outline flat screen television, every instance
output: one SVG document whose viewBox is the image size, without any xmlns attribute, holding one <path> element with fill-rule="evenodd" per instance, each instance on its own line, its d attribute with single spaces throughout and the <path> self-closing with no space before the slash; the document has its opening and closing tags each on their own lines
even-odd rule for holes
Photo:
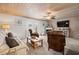
<svg viewBox="0 0 79 59">
<path fill-rule="evenodd" d="M 57 27 L 69 27 L 69 20 L 64 20 L 66 21 L 58 21 L 57 23 Z"/>
</svg>

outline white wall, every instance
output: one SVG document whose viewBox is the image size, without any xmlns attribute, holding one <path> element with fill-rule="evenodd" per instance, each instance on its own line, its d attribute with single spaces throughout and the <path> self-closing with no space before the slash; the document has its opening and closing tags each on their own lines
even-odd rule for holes
<svg viewBox="0 0 79 59">
<path fill-rule="evenodd" d="M 43 34 L 41 33 L 45 34 L 45 27 L 47 23 L 45 22 L 47 21 L 42 21 L 31 19 L 21 17 L 15 16 L 4 14 L 0 14 L 0 25 L 6 22 L 10 25 L 10 27 L 9 31 L 15 33 L 15 35 L 17 35 L 21 37 L 22 37 L 26 34 L 27 35 L 29 35 L 28 29 L 30 29 L 30 27 L 33 31 L 33 32 L 37 31 L 39 34 Z M 18 24 L 18 20 L 22 22 Z"/>
<path fill-rule="evenodd" d="M 69 20 L 70 22 L 70 36 L 76 38 L 78 38 L 79 40 L 79 8 L 75 7 L 71 8 L 70 8 L 62 10 L 57 14 L 56 15 L 56 19 L 52 20 L 52 23 L 55 29 L 57 29 L 57 21 L 64 20 Z"/>
</svg>

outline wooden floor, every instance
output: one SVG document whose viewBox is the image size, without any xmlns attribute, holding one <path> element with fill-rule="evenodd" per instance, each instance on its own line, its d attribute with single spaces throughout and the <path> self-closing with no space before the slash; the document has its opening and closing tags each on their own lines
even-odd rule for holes
<svg viewBox="0 0 79 59">
<path fill-rule="evenodd" d="M 62 54 L 51 49 L 48 51 L 48 49 L 47 38 L 48 37 L 44 36 L 44 42 L 43 40 L 44 44 L 43 42 L 43 47 L 41 47 L 34 49 L 30 46 L 29 45 L 30 50 L 29 55 L 62 55 Z M 66 42 L 65 51 L 65 55 L 79 55 L 79 40 L 77 39 L 70 38 L 66 38 Z"/>
<path fill-rule="evenodd" d="M 33 49 L 29 44 L 28 46 L 30 50 L 29 51 L 28 55 L 62 55 L 62 54 L 51 49 L 49 51 L 48 48 L 47 37 L 45 36 L 43 36 L 43 47 L 39 47 L 35 49 Z M 66 38 L 66 42 L 65 51 L 64 50 L 65 54 L 66 55 L 79 55 L 79 40 L 78 39 L 70 38 Z M 20 50 L 19 53 L 19 55 L 23 53 L 24 52 L 25 54 L 25 51 L 24 50 Z M 11 55 L 10 53 L 9 55 Z M 24 40 L 24 42 L 25 42 L 25 41 Z"/>
</svg>

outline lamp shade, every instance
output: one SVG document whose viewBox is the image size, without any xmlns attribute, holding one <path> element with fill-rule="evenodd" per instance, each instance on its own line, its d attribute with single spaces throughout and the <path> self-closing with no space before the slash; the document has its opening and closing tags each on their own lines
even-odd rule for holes
<svg viewBox="0 0 79 59">
<path fill-rule="evenodd" d="M 9 24 L 2 24 L 2 28 L 5 29 L 9 29 L 10 28 Z"/>
<path fill-rule="evenodd" d="M 2 30 L 3 28 L 6 33 L 7 33 L 10 27 L 9 24 L 5 23 L 6 24 L 2 24 Z"/>
</svg>

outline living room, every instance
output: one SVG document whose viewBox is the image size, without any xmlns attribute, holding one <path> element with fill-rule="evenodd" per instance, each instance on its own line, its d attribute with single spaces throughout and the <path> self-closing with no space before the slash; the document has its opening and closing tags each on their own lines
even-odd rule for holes
<svg viewBox="0 0 79 59">
<path fill-rule="evenodd" d="M 77 54 L 78 56 L 79 49 L 78 51 L 79 47 L 78 49 L 79 43 L 78 44 L 79 34 L 79 25 L 78 27 L 79 19 L 78 21 L 79 17 L 78 18 L 79 14 L 79 5 L 78 3 L 72 4 L 74 3 L 64 3 L 66 4 L 62 3 L 38 3 L 34 4 L 30 3 L 15 3 L 17 4 L 11 3 L 12 4 L 8 3 L 3 3 L 1 4 L 0 5 L 0 54 L 3 55 L 12 55 L 10 54 L 19 55 L 17 54 L 22 55 L 62 55 L 62 53 L 55 51 L 51 50 L 53 49 L 48 50 L 48 46 L 49 46 L 48 42 L 48 38 L 47 31 L 62 31 L 65 36 L 66 49 L 64 50 L 64 54 L 70 55 Z M 9 48 L 7 44 L 5 42 L 5 38 L 9 32 L 11 32 L 16 40 L 17 41 L 19 42 L 20 46 L 13 48 Z M 29 44 L 27 44 L 27 40 L 31 38 L 28 37 L 33 33 L 34 36 L 37 36 L 36 39 L 37 37 L 38 39 L 40 38 L 42 39 L 44 39 L 39 43 L 43 45 L 41 47 L 37 47 L 34 43 L 34 46 L 31 41 L 32 46 Z M 29 32 L 29 29 L 33 30 L 32 31 L 32 33 Z M 39 34 L 39 37 L 38 37 Z"/>
</svg>

